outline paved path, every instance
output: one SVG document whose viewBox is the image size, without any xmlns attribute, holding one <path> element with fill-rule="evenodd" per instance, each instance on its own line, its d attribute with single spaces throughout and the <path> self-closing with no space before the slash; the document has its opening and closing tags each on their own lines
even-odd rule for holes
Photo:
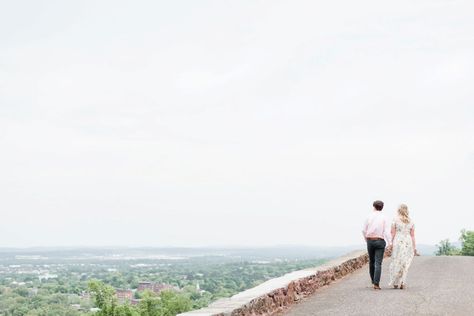
<svg viewBox="0 0 474 316">
<path fill-rule="evenodd" d="M 381 284 L 382 290 L 376 291 L 372 289 L 367 266 L 348 276 L 326 287 L 319 290 L 313 295 L 290 307 L 283 315 L 288 316 L 335 315 L 474 315 L 474 257 L 434 257 L 422 256 L 415 258 L 409 272 L 407 282 L 407 288 L 403 290 L 396 290 L 387 286 L 389 280 L 388 274 L 390 259 L 384 260 Z"/>
</svg>

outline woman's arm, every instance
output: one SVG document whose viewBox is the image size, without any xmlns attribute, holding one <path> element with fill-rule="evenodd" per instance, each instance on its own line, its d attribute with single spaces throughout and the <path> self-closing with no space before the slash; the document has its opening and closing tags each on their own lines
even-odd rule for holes
<svg viewBox="0 0 474 316">
<path fill-rule="evenodd" d="M 395 224 L 394 222 L 391 226 L 391 230 L 392 242 L 393 243 L 396 233 L 396 229 Z"/>
<path fill-rule="evenodd" d="M 417 253 L 416 247 L 415 234 L 415 230 L 414 225 L 413 225 L 410 231 L 410 236 L 411 234 L 413 249 L 416 256 Z"/>
</svg>

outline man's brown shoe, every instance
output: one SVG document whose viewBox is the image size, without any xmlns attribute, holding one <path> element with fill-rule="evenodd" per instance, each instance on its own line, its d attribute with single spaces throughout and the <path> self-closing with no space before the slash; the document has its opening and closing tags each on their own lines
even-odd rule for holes
<svg viewBox="0 0 474 316">
<path fill-rule="evenodd" d="M 374 289 L 377 290 L 381 290 L 380 286 L 378 285 L 374 285 Z"/>
</svg>

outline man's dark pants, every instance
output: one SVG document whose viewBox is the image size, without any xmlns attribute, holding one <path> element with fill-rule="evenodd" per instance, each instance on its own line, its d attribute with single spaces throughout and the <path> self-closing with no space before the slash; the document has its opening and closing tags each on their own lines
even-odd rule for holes
<svg viewBox="0 0 474 316">
<path fill-rule="evenodd" d="M 378 286 L 379 285 L 382 269 L 382 263 L 386 244 L 385 240 L 381 239 L 375 240 L 367 240 L 367 247 L 369 258 L 369 271 L 371 279 L 373 284 Z"/>
</svg>

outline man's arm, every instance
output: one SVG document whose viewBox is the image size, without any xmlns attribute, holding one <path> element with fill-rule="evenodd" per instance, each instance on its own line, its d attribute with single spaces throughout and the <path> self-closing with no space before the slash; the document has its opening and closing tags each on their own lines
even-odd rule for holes
<svg viewBox="0 0 474 316">
<path fill-rule="evenodd" d="M 364 223 L 362 231 L 362 234 L 365 240 L 366 242 L 367 240 L 367 235 L 366 237 L 368 225 L 368 218 L 367 218 Z"/>
<path fill-rule="evenodd" d="M 391 227 L 391 226 L 387 220 L 385 220 L 384 223 L 384 238 L 387 242 L 387 245 L 385 246 L 389 247 L 392 245 L 393 235 L 392 231 L 393 227 Z"/>
</svg>

